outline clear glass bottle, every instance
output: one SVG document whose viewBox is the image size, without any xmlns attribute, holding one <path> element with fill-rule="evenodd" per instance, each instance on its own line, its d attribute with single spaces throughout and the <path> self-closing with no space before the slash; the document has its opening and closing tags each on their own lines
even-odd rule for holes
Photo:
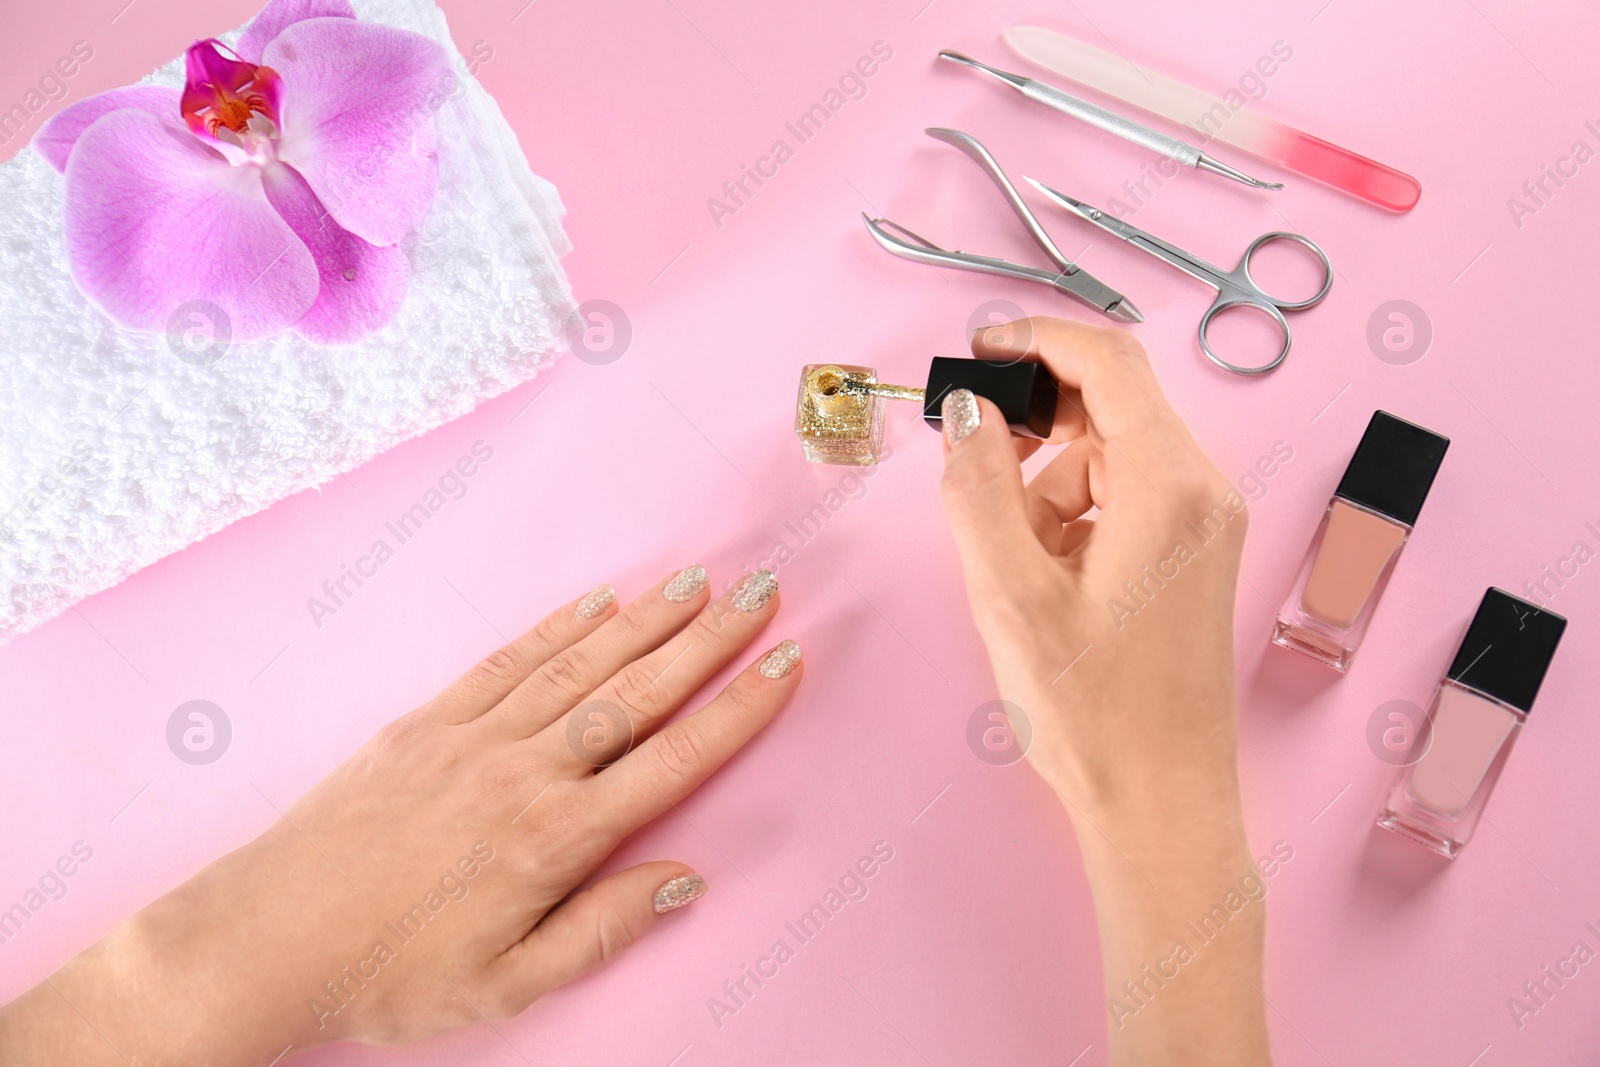
<svg viewBox="0 0 1600 1067">
<path fill-rule="evenodd" d="M 1493 587 L 1487 591 L 1419 730 L 1378 820 L 1378 824 L 1453 859 L 1470 840 L 1530 710 L 1564 630 L 1567 620 Z"/>
<path fill-rule="evenodd" d="M 814 364 L 803 367 L 796 405 L 795 429 L 809 461 L 839 464 L 869 465 L 876 462 L 881 452 L 885 421 L 885 404 L 873 392 L 849 387 L 876 385 L 876 373 L 873 368 L 851 365 Z"/>
<path fill-rule="evenodd" d="M 1345 672 L 1360 643 L 1433 482 L 1449 443 L 1448 438 L 1379 410 L 1372 417 L 1319 526 L 1275 626 L 1272 640 Z"/>
</svg>

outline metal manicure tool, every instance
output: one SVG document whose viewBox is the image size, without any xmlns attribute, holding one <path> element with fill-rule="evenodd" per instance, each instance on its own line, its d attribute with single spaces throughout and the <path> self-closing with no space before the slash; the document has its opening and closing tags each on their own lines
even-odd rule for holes
<svg viewBox="0 0 1600 1067">
<path fill-rule="evenodd" d="M 965 65 L 988 74 L 1019 91 L 1028 98 L 1166 156 L 1183 165 L 1215 173 L 1255 188 L 1274 190 L 1282 189 L 1282 183 L 1265 182 L 1249 176 L 1211 157 L 1195 146 L 1037 80 L 998 69 L 957 52 L 946 50 L 939 53 L 940 58 Z"/>
<path fill-rule="evenodd" d="M 977 140 L 962 132 L 944 128 L 928 128 L 926 134 L 959 149 L 975 161 L 996 184 L 1029 233 L 1058 269 L 1049 270 L 1012 263 L 1006 260 L 958 251 L 948 251 L 889 220 L 862 215 L 871 234 L 885 250 L 899 257 L 931 265 L 992 274 L 1047 285 L 1090 306 L 1113 319 L 1124 322 L 1143 322 L 1143 315 L 1125 297 L 1068 259 L 1059 249 L 1023 201 L 994 158 Z"/>
<path fill-rule="evenodd" d="M 1217 297 L 1200 319 L 1198 334 L 1203 354 L 1225 370 L 1244 375 L 1260 375 L 1277 367 L 1289 353 L 1292 333 L 1283 312 L 1303 310 L 1319 303 L 1330 290 L 1334 274 L 1326 253 L 1314 242 L 1300 234 L 1278 231 L 1262 234 L 1248 245 L 1235 269 L 1224 270 L 1180 248 L 1088 204 L 1046 186 L 1032 178 L 1027 178 L 1039 191 L 1070 212 L 1217 289 Z M 1267 316 L 1281 333 L 1282 343 L 1274 359 L 1256 366 L 1239 365 L 1225 360 L 1210 346 L 1208 330 L 1217 315 L 1229 309 L 1244 307 Z M 1250 272 L 1251 260 L 1263 246 L 1282 241 L 1300 246 L 1310 251 L 1321 273 L 1321 284 L 1308 299 L 1291 300 L 1273 296 L 1258 285 Z"/>
</svg>

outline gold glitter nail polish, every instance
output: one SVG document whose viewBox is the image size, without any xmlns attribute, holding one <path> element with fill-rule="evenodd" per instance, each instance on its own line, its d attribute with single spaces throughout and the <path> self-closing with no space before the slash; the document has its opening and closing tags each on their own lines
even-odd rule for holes
<svg viewBox="0 0 1600 1067">
<path fill-rule="evenodd" d="M 683 603 L 693 598 L 708 585 L 708 575 L 704 566 L 694 565 L 681 571 L 663 587 L 663 597 L 671 603 Z"/>
<path fill-rule="evenodd" d="M 594 618 L 600 614 L 611 604 L 615 601 L 615 591 L 610 583 L 605 583 L 581 599 L 576 606 L 576 614 L 578 618 L 586 620 Z"/>
<path fill-rule="evenodd" d="M 953 447 L 979 428 L 981 420 L 981 412 L 975 396 L 970 390 L 956 389 L 947 394 L 942 403 L 943 428 L 947 440 Z"/>
<path fill-rule="evenodd" d="M 811 364 L 803 368 L 795 415 L 795 429 L 809 461 L 840 464 L 869 465 L 877 462 L 882 448 L 886 408 L 869 388 L 877 384 L 875 371 L 871 368 L 848 365 Z"/>
<path fill-rule="evenodd" d="M 704 895 L 707 888 L 705 881 L 698 873 L 673 878 L 658 888 L 653 897 L 653 908 L 656 913 L 663 914 L 682 907 Z"/>
<path fill-rule="evenodd" d="M 764 677 L 774 680 L 779 679 L 791 673 L 801 660 L 801 648 L 795 641 L 786 639 L 770 651 L 759 664 L 758 671 Z"/>
<path fill-rule="evenodd" d="M 886 400 L 910 400 L 922 405 L 924 419 L 937 430 L 943 422 L 943 400 L 954 390 L 965 390 L 986 397 L 1000 409 L 1012 431 L 1021 436 L 1047 438 L 1052 430 L 1059 391 L 1057 383 L 1042 363 L 1029 360 L 989 360 L 936 357 L 930 363 L 926 387 L 920 388 L 881 383 L 874 368 L 840 364 L 813 364 L 803 367 L 796 405 L 795 430 L 809 462 L 867 465 L 877 462 L 883 452 Z"/>
<path fill-rule="evenodd" d="M 731 601 L 734 607 L 741 612 L 751 613 L 759 610 L 769 602 L 778 589 L 778 582 L 774 574 L 766 569 L 760 569 L 745 578 L 733 595 Z"/>
</svg>

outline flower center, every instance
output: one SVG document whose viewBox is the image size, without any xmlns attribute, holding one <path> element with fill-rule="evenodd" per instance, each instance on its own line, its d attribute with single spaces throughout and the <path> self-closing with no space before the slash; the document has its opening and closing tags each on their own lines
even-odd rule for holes
<svg viewBox="0 0 1600 1067">
<path fill-rule="evenodd" d="M 218 123 L 236 133 L 246 132 L 250 115 L 259 109 L 242 99 L 225 99 L 219 109 L 213 109 L 213 113 L 205 117 L 209 132 L 215 134 Z M 263 113 L 266 108 L 259 108 Z"/>
<path fill-rule="evenodd" d="M 213 38 L 195 42 L 186 53 L 186 82 L 180 105 L 185 122 L 197 135 L 244 148 L 249 157 L 257 159 L 269 156 L 278 132 L 282 81 L 271 68 L 247 63 L 219 41 Z"/>
</svg>

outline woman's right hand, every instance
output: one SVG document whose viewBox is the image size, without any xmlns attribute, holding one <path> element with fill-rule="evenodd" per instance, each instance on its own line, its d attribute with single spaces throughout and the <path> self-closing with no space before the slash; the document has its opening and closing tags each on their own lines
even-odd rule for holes
<svg viewBox="0 0 1600 1067">
<path fill-rule="evenodd" d="M 1206 457 L 1161 392 L 1143 348 L 1126 332 L 1049 319 L 1030 319 L 979 334 L 973 349 L 981 358 L 1031 358 L 1044 362 L 1062 385 L 1052 442 L 1068 445 L 1025 487 L 1008 430 L 997 409 L 979 397 L 977 429 L 953 441 L 962 421 L 948 416 L 944 498 L 962 558 L 973 615 L 993 661 L 1002 694 L 1029 715 L 1034 735 L 1029 758 L 1071 807 L 1089 817 L 1155 807 L 1154 818 L 1180 800 L 1208 804 L 1230 799 L 1235 779 L 1231 613 L 1247 519 L 1242 497 Z"/>
<path fill-rule="evenodd" d="M 1246 879 L 1260 880 L 1246 846 L 1236 771 L 1231 614 L 1247 520 L 1243 499 L 1200 448 L 1163 395 L 1142 346 L 1126 332 L 1037 317 L 980 332 L 972 341 L 977 357 L 1042 360 L 1061 385 L 1052 443 L 1067 447 L 1025 486 L 1016 446 L 997 407 L 960 390 L 943 400 L 946 464 L 941 490 L 962 561 L 973 618 L 991 659 L 1001 697 L 1025 713 L 1033 733 L 1028 758 L 1065 803 L 1075 826 L 1099 913 L 1108 997 L 1122 1000 L 1110 1005 L 1117 1062 L 1266 1063 L 1265 1027 L 1259 994 L 1263 906 L 1239 911 L 1219 938 L 1160 987 L 1144 979 L 1144 968 L 1170 958 L 1187 921 L 1206 913 Z"/>
</svg>

